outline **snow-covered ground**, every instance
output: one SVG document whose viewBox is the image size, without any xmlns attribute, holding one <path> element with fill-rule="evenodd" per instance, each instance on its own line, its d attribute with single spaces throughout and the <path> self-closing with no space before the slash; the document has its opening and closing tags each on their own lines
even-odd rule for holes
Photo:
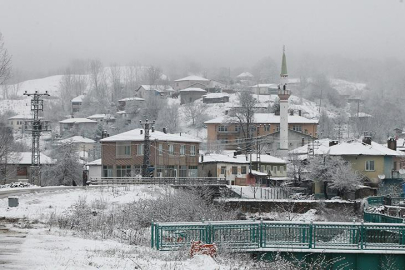
<svg viewBox="0 0 405 270">
<path fill-rule="evenodd" d="M 218 263 L 209 256 L 202 255 L 189 258 L 187 251 L 175 252 L 160 252 L 145 246 L 130 245 L 111 240 L 96 240 L 80 237 L 73 231 L 54 228 L 47 223 L 51 215 L 56 216 L 66 211 L 80 200 L 85 200 L 90 203 L 96 203 L 101 200 L 110 208 L 118 204 L 122 204 L 144 199 L 152 199 L 169 192 L 166 187 L 146 186 L 116 187 L 104 187 L 88 189 L 67 189 L 67 190 L 28 194 L 19 196 L 19 206 L 14 208 L 8 208 L 8 198 L 0 199 L 0 225 L 4 233 L 0 234 L 0 242 L 9 241 L 7 247 L 0 247 L 0 265 L 6 269 L 145 269 L 187 269 L 191 270 L 238 269 L 229 267 L 227 263 Z"/>
</svg>

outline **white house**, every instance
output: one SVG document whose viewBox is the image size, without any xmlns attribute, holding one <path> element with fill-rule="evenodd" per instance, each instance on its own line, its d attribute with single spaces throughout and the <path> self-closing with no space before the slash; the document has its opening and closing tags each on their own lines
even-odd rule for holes
<svg viewBox="0 0 405 270">
<path fill-rule="evenodd" d="M 90 180 L 92 178 L 100 178 L 102 175 L 102 160 L 100 159 L 96 159 L 98 160 L 95 160 L 86 164 L 86 165 L 88 169 L 88 180 Z"/>
<path fill-rule="evenodd" d="M 138 97 L 143 98 L 147 98 L 151 96 L 171 96 L 174 91 L 174 90 L 171 86 L 167 85 L 141 85 L 136 91 Z"/>
<path fill-rule="evenodd" d="M 69 118 L 58 122 L 60 125 L 60 134 L 62 135 L 67 132 L 70 132 L 77 133 L 81 130 L 95 130 L 97 126 L 98 122 L 96 121 L 85 118 Z"/>
<path fill-rule="evenodd" d="M 274 84 L 257 84 L 251 87 L 253 93 L 259 95 L 274 95 L 278 94 L 278 85 Z"/>
<path fill-rule="evenodd" d="M 189 87 L 191 88 L 188 88 L 180 90 L 180 97 L 181 99 L 180 104 L 191 103 L 198 99 L 202 98 L 207 92 L 206 90 L 199 88 Z"/>
<path fill-rule="evenodd" d="M 177 91 L 183 89 L 188 88 L 193 86 L 194 87 L 204 88 L 208 86 L 210 82 L 210 80 L 199 76 L 191 75 L 193 76 L 188 76 L 174 81 L 175 85 L 174 84 L 174 89 Z"/>
</svg>

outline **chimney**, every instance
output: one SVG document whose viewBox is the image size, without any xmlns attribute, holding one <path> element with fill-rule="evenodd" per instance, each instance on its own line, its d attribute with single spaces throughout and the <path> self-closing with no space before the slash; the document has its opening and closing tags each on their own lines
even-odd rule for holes
<svg viewBox="0 0 405 270">
<path fill-rule="evenodd" d="M 179 134 L 181 137 L 181 132 Z"/>
<path fill-rule="evenodd" d="M 397 149 L 397 140 L 396 142 L 395 138 L 389 138 L 387 141 L 387 147 L 392 150 L 396 151 Z"/>
<path fill-rule="evenodd" d="M 365 145 L 366 144 L 371 145 L 372 140 L 371 137 L 372 136 L 366 135 L 365 135 L 362 141 Z"/>
<path fill-rule="evenodd" d="M 301 116 L 302 116 L 302 111 L 300 110 L 298 110 L 298 115 Z"/>
<path fill-rule="evenodd" d="M 228 115 L 228 110 L 225 110 L 225 115 Z"/>
<path fill-rule="evenodd" d="M 143 130 L 141 128 L 140 130 L 140 134 L 142 135 L 143 134 Z"/>
<path fill-rule="evenodd" d="M 294 111 L 292 110 L 290 110 L 290 115 L 293 116 L 294 115 Z"/>
<path fill-rule="evenodd" d="M 167 128 L 165 126 L 163 129 L 163 133 L 167 134 Z"/>
<path fill-rule="evenodd" d="M 329 147 L 333 146 L 338 144 L 338 141 L 336 140 L 332 140 L 330 141 L 329 142 Z"/>
<path fill-rule="evenodd" d="M 204 155 L 202 153 L 201 158 L 201 163 L 205 162 L 204 161 Z"/>
</svg>

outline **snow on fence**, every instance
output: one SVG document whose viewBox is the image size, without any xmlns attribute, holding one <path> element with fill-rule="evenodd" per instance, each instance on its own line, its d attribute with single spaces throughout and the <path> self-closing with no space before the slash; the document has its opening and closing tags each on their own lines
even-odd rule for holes
<svg viewBox="0 0 405 270">
<path fill-rule="evenodd" d="M 363 218 L 365 222 L 380 223 L 405 223 L 405 219 L 401 217 L 396 217 L 381 213 L 378 213 L 370 212 L 368 208 L 371 206 L 381 206 L 385 205 L 392 206 L 397 206 L 404 205 L 405 199 L 405 198 L 399 197 L 374 196 L 372 197 L 368 197 L 367 200 L 367 204 L 364 210 L 363 214 Z"/>
<path fill-rule="evenodd" d="M 290 188 L 288 187 L 268 187 L 246 186 L 235 186 L 231 185 L 233 186 L 227 186 L 230 188 L 242 198 L 257 199 L 267 199 L 271 200 L 278 199 L 287 199 L 291 197 L 289 196 L 295 192 Z"/>
<path fill-rule="evenodd" d="M 226 185 L 227 181 L 223 178 L 209 177 L 166 177 L 162 178 L 158 177 L 157 178 L 135 177 L 101 177 L 99 178 L 91 178 L 88 184 L 93 185 L 144 185 L 142 184 L 151 185 L 163 185 L 186 186 L 222 186 Z"/>
<path fill-rule="evenodd" d="M 151 247 L 161 251 L 175 250 L 190 246 L 192 241 L 201 241 L 208 244 L 214 243 L 219 247 L 239 251 L 243 250 L 272 249 L 324 249 L 376 250 L 393 250 L 405 252 L 405 224 L 346 223 L 330 222 L 300 222 L 252 221 L 217 221 L 211 222 L 165 223 L 151 223 Z"/>
</svg>

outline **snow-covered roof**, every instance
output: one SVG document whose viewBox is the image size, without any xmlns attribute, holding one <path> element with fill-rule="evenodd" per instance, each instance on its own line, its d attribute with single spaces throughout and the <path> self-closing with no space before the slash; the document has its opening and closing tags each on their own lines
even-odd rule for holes
<svg viewBox="0 0 405 270">
<path fill-rule="evenodd" d="M 314 149 L 314 155 L 320 155 L 325 154 L 333 156 L 356 156 L 360 155 L 375 156 L 401 156 L 405 155 L 405 153 L 401 153 L 400 151 L 395 151 L 388 148 L 380 144 L 375 142 L 371 142 L 371 145 L 362 142 L 358 140 L 346 142 L 341 142 L 337 145 L 329 146 L 329 139 L 325 139 L 314 142 L 313 147 L 311 142 L 309 147 Z M 308 144 L 290 151 L 290 153 L 295 154 L 308 154 Z"/>
<path fill-rule="evenodd" d="M 91 139 L 83 137 L 84 136 L 75 136 L 71 137 L 57 141 L 60 143 L 91 143 L 95 143 L 95 141 Z"/>
<path fill-rule="evenodd" d="M 199 88 L 192 87 L 184 89 L 183 89 L 178 92 L 202 92 L 206 93 L 207 91 L 203 89 Z"/>
<path fill-rule="evenodd" d="M 86 164 L 88 166 L 101 166 L 102 164 L 102 159 L 98 159 L 96 160 L 95 160 Z"/>
<path fill-rule="evenodd" d="M 95 114 L 90 116 L 86 117 L 89 119 L 115 119 L 112 115 L 108 114 Z"/>
<path fill-rule="evenodd" d="M 257 84 L 255 85 L 250 87 L 253 88 L 265 88 L 263 87 L 272 88 L 278 88 L 278 85 L 276 84 Z"/>
<path fill-rule="evenodd" d="M 145 89 L 147 91 L 174 91 L 174 90 L 171 86 L 167 85 L 141 85 L 141 87 Z"/>
<path fill-rule="evenodd" d="M 204 159 L 203 163 L 210 163 L 214 162 L 231 163 L 246 164 L 250 163 L 250 156 L 249 154 L 246 158 L 246 155 L 238 155 L 234 158 L 233 151 L 225 151 L 221 154 L 212 153 L 206 154 L 204 155 Z M 268 164 L 268 163 L 279 164 L 284 164 L 288 163 L 285 160 L 272 156 L 265 154 L 260 155 L 260 157 L 258 160 L 256 154 L 252 154 L 252 162 L 256 162 L 259 160 L 260 162 Z"/>
<path fill-rule="evenodd" d="M 180 79 L 175 80 L 175 82 L 186 81 L 209 81 L 208 79 L 198 76 L 194 75 L 190 75 L 192 76 L 188 76 Z"/>
<path fill-rule="evenodd" d="M 251 171 L 253 175 L 262 176 L 266 176 L 269 174 L 267 173 L 262 172 L 255 170 L 253 170 Z"/>
<path fill-rule="evenodd" d="M 254 123 L 267 124 L 276 124 L 280 123 L 280 116 L 273 113 L 258 113 L 254 114 Z M 288 123 L 297 124 L 317 124 L 318 120 L 313 119 L 309 119 L 298 115 L 289 115 L 288 118 Z M 205 124 L 220 123 L 237 123 L 238 121 L 235 117 L 225 116 L 221 116 L 214 119 L 204 122 Z"/>
<path fill-rule="evenodd" d="M 120 101 L 122 102 L 129 101 L 145 101 L 145 99 L 137 97 L 130 97 L 128 98 L 124 98 L 117 101 L 121 102 Z"/>
<path fill-rule="evenodd" d="M 238 78 L 249 77 L 253 77 L 253 75 L 249 72 L 243 72 L 236 77 Z"/>
<path fill-rule="evenodd" d="M 215 98 L 229 97 L 229 94 L 225 93 L 209 93 L 206 95 L 203 96 L 208 99 Z"/>
<path fill-rule="evenodd" d="M 128 141 L 144 141 L 144 130 L 142 129 L 135 129 L 122 133 L 109 137 L 102 139 L 101 142 L 105 142 Z M 155 132 L 150 132 L 150 139 L 151 141 L 155 140 L 162 141 L 185 142 L 190 142 L 201 143 L 201 140 L 193 138 L 192 139 L 189 135 L 187 136 L 182 136 L 174 134 L 165 133 L 158 131 L 153 131 Z"/>
<path fill-rule="evenodd" d="M 17 116 L 13 116 L 9 118 L 7 119 L 9 120 L 22 119 L 26 120 L 24 119 L 30 119 L 34 118 L 30 115 L 15 115 Z"/>
<path fill-rule="evenodd" d="M 369 114 L 362 112 L 358 112 L 360 113 L 355 113 L 351 114 L 351 116 L 349 117 L 356 118 L 356 117 L 363 118 L 372 118 L 373 116 Z"/>
<path fill-rule="evenodd" d="M 82 102 L 85 97 L 85 95 L 80 95 L 76 97 L 71 100 L 71 102 Z"/>
<path fill-rule="evenodd" d="M 29 152 L 11 152 L 8 157 L 7 160 L 7 164 L 9 164 L 30 165 L 32 161 L 31 158 L 33 153 Z M 40 158 L 41 164 L 55 164 L 57 161 L 41 153 L 40 154 Z"/>
<path fill-rule="evenodd" d="M 58 122 L 63 124 L 74 123 L 96 123 L 98 122 L 87 118 L 70 118 L 66 119 Z"/>
<path fill-rule="evenodd" d="M 126 114 L 126 112 L 124 109 L 123 111 L 119 111 L 115 114 L 121 115 L 122 114 Z"/>
</svg>

